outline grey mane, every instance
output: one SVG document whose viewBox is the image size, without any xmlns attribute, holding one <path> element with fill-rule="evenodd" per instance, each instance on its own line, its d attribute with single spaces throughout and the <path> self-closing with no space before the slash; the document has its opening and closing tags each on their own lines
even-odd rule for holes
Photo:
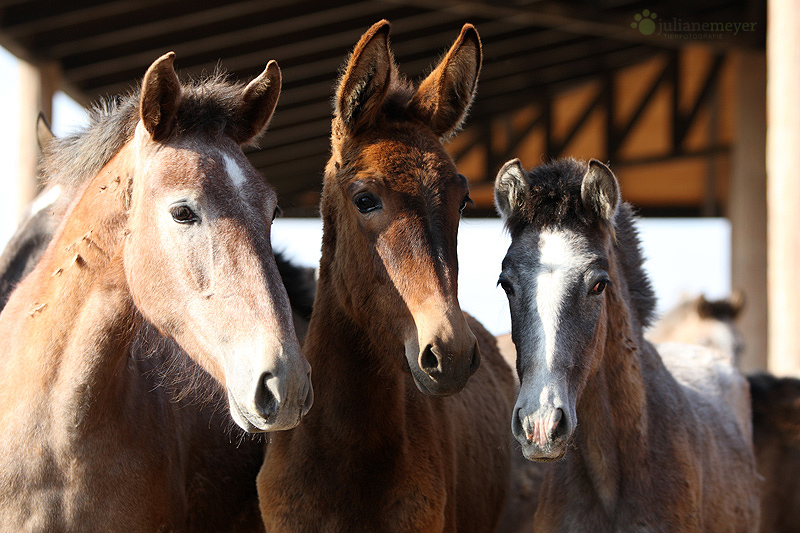
<svg viewBox="0 0 800 533">
<path fill-rule="evenodd" d="M 581 193 L 581 185 L 587 166 L 585 162 L 567 158 L 538 166 L 526 173 L 528 189 L 524 202 L 516 207 L 506 221 L 506 226 L 513 238 L 532 225 L 536 228 L 561 227 L 589 233 L 596 237 L 607 230 L 592 210 L 583 204 Z M 614 222 L 616 237 L 615 249 L 628 287 L 631 311 L 640 328 L 649 326 L 654 319 L 656 300 L 650 281 L 643 267 L 644 260 L 635 223 L 636 217 L 630 204 L 624 202 L 619 205 Z"/>
<path fill-rule="evenodd" d="M 90 108 L 88 125 L 73 134 L 53 140 L 46 148 L 43 158 L 43 180 L 63 185 L 69 190 L 74 190 L 97 174 L 134 135 L 139 116 L 140 86 L 125 95 L 103 99 Z M 225 72 L 217 71 L 207 77 L 182 84 L 183 91 L 181 103 L 177 115 L 177 126 L 174 132 L 176 136 L 194 133 L 200 133 L 214 137 L 223 133 L 232 117 L 236 117 L 244 85 L 240 83 L 228 82 Z"/>
</svg>

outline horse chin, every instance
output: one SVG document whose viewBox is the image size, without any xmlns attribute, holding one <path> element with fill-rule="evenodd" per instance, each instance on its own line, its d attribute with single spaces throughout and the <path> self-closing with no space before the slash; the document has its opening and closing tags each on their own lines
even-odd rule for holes
<svg viewBox="0 0 800 533">
<path fill-rule="evenodd" d="M 537 462 L 556 462 L 561 460 L 565 457 L 567 448 L 566 442 L 562 445 L 551 445 L 549 444 L 544 448 L 532 443 L 522 444 L 522 452 L 527 460 Z"/>
<path fill-rule="evenodd" d="M 411 374 L 418 390 L 424 394 L 431 396 L 439 396 L 441 397 L 453 395 L 461 391 L 464 387 L 465 383 L 442 383 L 434 380 L 430 377 L 420 370 L 412 370 Z"/>
<path fill-rule="evenodd" d="M 234 395 L 228 390 L 228 402 L 231 415 L 234 421 L 240 428 L 249 433 L 262 433 L 268 431 L 270 425 L 269 421 L 240 407 Z"/>
<path fill-rule="evenodd" d="M 286 420 L 287 417 L 278 412 L 268 418 L 265 418 L 246 409 L 241 407 L 232 393 L 228 390 L 229 410 L 234 421 L 240 428 L 249 433 L 260 433 L 292 429 L 298 425 L 302 417 L 298 412 L 298 417 L 292 417 Z"/>
</svg>

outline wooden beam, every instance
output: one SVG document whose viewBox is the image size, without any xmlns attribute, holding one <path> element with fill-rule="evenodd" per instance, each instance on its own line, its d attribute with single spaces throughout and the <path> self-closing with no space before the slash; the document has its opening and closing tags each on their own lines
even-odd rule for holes
<svg viewBox="0 0 800 533">
<path fill-rule="evenodd" d="M 604 89 L 601 87 L 593 98 L 589 101 L 584 109 L 573 123 L 565 136 L 554 144 L 551 150 L 556 157 L 562 156 L 564 151 L 589 118 L 604 101 L 605 99 Z M 550 153 L 550 149 L 547 151 Z"/>
<path fill-rule="evenodd" d="M 674 68 L 674 64 L 678 58 L 677 54 L 670 54 L 670 59 L 660 73 L 654 77 L 653 81 L 640 100 L 633 112 L 623 126 L 617 130 L 616 126 L 613 136 L 613 143 L 609 147 L 609 156 L 616 160 L 616 154 L 632 131 L 645 110 L 657 92 L 670 77 Z"/>
<path fill-rule="evenodd" d="M 725 59 L 725 55 L 714 55 L 714 59 L 707 72 L 703 83 L 690 109 L 684 113 L 677 109 L 676 124 L 673 141 L 673 146 L 677 147 L 681 146 L 689 130 L 697 117 L 699 110 L 707 103 L 710 96 L 717 86 L 719 75 Z M 676 88 L 676 95 L 678 91 Z"/>
<path fill-rule="evenodd" d="M 797 52 L 800 48 L 800 19 L 796 16 L 797 2 L 790 0 L 771 0 L 767 5 L 769 29 L 767 40 L 767 147 L 766 151 L 767 169 L 767 258 L 769 321 L 769 370 L 776 374 L 800 376 L 800 335 L 797 330 L 800 323 L 800 303 L 795 289 L 800 286 L 800 210 L 797 205 L 800 200 L 800 181 L 797 176 L 800 165 L 800 109 L 797 98 L 800 93 L 800 63 L 797 59 Z"/>
</svg>

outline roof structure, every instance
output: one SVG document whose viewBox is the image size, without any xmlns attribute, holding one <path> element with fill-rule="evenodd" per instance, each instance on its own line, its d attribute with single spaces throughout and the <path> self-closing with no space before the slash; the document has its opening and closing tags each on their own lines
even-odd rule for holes
<svg viewBox="0 0 800 533">
<path fill-rule="evenodd" d="M 464 22 L 476 24 L 484 46 L 484 62 L 477 96 L 468 125 L 488 132 L 492 120 L 579 84 L 686 46 L 686 39 L 657 38 L 658 24 L 709 23 L 748 21 L 759 29 L 734 37 L 730 31 L 702 44 L 722 53 L 734 47 L 764 48 L 766 11 L 764 1 L 730 0 L 681 0 L 676 2 L 513 0 L 488 1 L 414 0 L 407 2 L 391 0 L 226 0 L 111 0 L 0 0 L 0 43 L 16 55 L 35 64 L 54 64 L 60 74 L 61 88 L 82 103 L 127 91 L 155 58 L 172 49 L 177 53 L 176 66 L 182 76 L 198 76 L 222 66 L 236 78 L 245 80 L 259 73 L 270 58 L 278 61 L 283 71 L 283 90 L 276 114 L 260 148 L 249 153 L 252 162 L 277 188 L 283 205 L 311 208 L 321 184 L 321 172 L 327 159 L 332 91 L 339 69 L 356 40 L 371 24 L 384 17 L 392 22 L 392 44 L 402 71 L 411 77 L 420 77 L 450 45 Z"/>
</svg>

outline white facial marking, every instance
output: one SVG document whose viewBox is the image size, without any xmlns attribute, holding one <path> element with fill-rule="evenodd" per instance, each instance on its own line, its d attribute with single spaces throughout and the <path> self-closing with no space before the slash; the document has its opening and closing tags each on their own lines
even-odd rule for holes
<svg viewBox="0 0 800 533">
<path fill-rule="evenodd" d="M 241 191 L 246 180 L 245 173 L 237 162 L 230 156 L 226 154 L 223 154 L 223 158 L 225 163 L 225 169 L 235 187 L 240 191 Z"/>
<path fill-rule="evenodd" d="M 30 215 L 32 216 L 49 207 L 57 201 L 62 192 L 62 187 L 59 185 L 55 185 L 45 192 L 37 197 L 32 204 L 30 210 Z"/>
<path fill-rule="evenodd" d="M 540 319 L 538 324 L 540 344 L 545 349 L 544 358 L 548 370 L 554 370 L 555 345 L 560 316 L 563 311 L 568 287 L 569 274 L 581 264 L 581 259 L 575 239 L 567 232 L 545 232 L 540 235 L 539 244 L 540 260 L 538 272 L 534 273 L 536 288 L 536 314 Z"/>
</svg>

